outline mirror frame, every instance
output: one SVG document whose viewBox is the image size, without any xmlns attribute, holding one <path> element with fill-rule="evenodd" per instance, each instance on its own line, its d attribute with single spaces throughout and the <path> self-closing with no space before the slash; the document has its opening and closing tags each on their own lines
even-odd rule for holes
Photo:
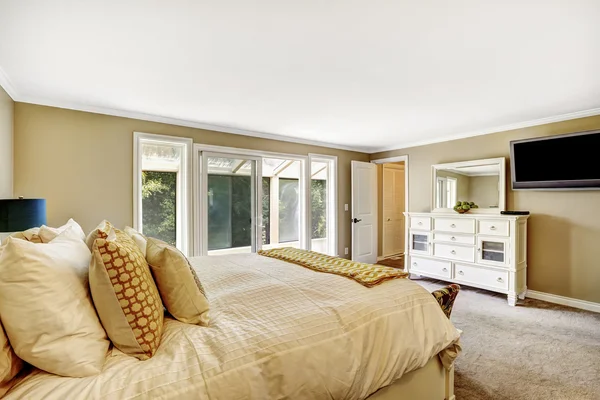
<svg viewBox="0 0 600 400">
<path fill-rule="evenodd" d="M 478 208 L 470 210 L 469 213 L 474 214 L 500 214 L 501 211 L 505 211 L 506 203 L 506 161 L 505 157 L 498 157 L 500 158 L 495 158 L 440 164 L 432 165 L 431 204 L 431 212 L 440 213 L 450 213 L 460 215 L 451 208 L 435 208 L 436 200 L 436 186 L 437 171 L 439 170 L 451 168 L 496 164 L 499 166 L 499 204 L 498 208 L 485 208 L 487 209 Z"/>
</svg>

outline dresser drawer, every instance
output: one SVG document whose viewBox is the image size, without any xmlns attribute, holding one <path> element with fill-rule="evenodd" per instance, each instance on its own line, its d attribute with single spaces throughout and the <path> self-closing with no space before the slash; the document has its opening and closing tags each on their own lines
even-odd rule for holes
<svg viewBox="0 0 600 400">
<path fill-rule="evenodd" d="M 427 230 L 431 230 L 431 218 L 427 217 L 411 217 L 410 220 L 410 229 Z"/>
<path fill-rule="evenodd" d="M 440 242 L 446 242 L 463 244 L 474 245 L 475 243 L 475 236 L 473 235 L 451 234 L 449 233 L 434 233 L 434 240 Z"/>
<path fill-rule="evenodd" d="M 479 222 L 479 227 L 478 232 L 479 234 L 492 235 L 509 236 L 509 221 L 499 220 L 488 220 L 480 219 Z"/>
<path fill-rule="evenodd" d="M 475 260 L 475 247 L 458 246 L 447 244 L 434 243 L 433 255 L 437 257 L 441 257 L 459 261 L 474 262 Z"/>
<path fill-rule="evenodd" d="M 419 274 L 417 273 L 421 272 L 425 275 L 434 275 L 440 277 L 447 278 L 451 278 L 451 265 L 450 261 L 434 260 L 417 257 L 411 257 L 411 263 L 410 261 L 409 272 Z"/>
<path fill-rule="evenodd" d="M 447 232 L 466 233 L 475 234 L 475 219 L 467 218 L 434 218 L 434 230 L 439 231 Z"/>
<path fill-rule="evenodd" d="M 490 287 L 504 290 L 508 290 L 508 280 L 509 275 L 508 271 L 501 271 L 471 266 L 456 264 L 453 278 L 458 281 L 468 283 Z"/>
</svg>

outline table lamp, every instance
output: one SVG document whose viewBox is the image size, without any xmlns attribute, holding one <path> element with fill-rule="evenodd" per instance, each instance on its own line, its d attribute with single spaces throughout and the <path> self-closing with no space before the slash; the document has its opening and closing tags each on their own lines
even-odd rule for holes
<svg viewBox="0 0 600 400">
<path fill-rule="evenodd" d="M 46 199 L 26 199 L 20 197 L 17 199 L 0 199 L 0 241 L 12 233 L 26 230 L 34 227 L 38 227 L 46 223 Z"/>
</svg>

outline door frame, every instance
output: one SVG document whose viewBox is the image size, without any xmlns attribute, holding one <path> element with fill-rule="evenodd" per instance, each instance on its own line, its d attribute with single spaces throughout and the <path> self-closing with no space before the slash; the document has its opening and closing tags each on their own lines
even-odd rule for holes
<svg viewBox="0 0 600 400">
<path fill-rule="evenodd" d="M 402 155 L 372 160 L 369 162 L 376 164 L 381 164 L 399 162 L 404 162 L 405 184 L 405 214 L 410 209 L 409 204 L 409 155 Z M 405 254 L 407 254 L 409 243 L 409 223 L 408 224 L 405 218 Z M 407 261 L 407 257 L 404 257 L 404 269 L 406 270 Z"/>
</svg>

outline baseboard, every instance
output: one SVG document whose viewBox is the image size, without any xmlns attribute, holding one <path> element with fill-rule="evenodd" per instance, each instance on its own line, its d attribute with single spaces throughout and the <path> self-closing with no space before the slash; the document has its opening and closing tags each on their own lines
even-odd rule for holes
<svg viewBox="0 0 600 400">
<path fill-rule="evenodd" d="M 549 302 L 552 303 L 568 306 L 576 308 L 600 313 L 600 303 L 598 303 L 582 300 L 547 293 L 530 290 L 527 290 L 526 297 Z"/>
</svg>

